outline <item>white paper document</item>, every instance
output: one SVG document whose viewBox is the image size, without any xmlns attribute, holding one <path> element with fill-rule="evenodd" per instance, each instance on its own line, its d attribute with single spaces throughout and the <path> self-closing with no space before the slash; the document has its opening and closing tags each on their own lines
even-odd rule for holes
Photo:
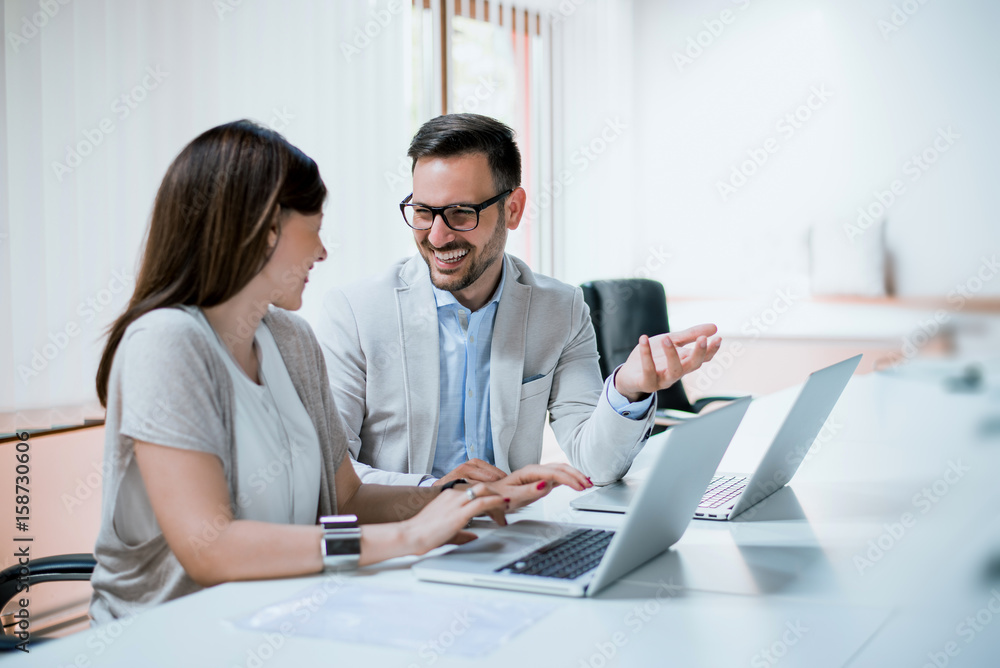
<svg viewBox="0 0 1000 668">
<path fill-rule="evenodd" d="M 546 601 L 505 599 L 472 592 L 467 595 L 448 596 L 327 581 L 310 587 L 286 600 L 269 605 L 249 616 L 232 620 L 238 628 L 279 634 L 385 646 L 414 651 L 429 656 L 444 654 L 471 657 L 485 656 L 550 613 L 558 604 Z"/>
</svg>

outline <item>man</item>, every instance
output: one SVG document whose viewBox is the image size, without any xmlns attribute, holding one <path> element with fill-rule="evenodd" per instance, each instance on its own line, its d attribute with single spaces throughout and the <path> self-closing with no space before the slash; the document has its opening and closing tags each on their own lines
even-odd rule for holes
<svg viewBox="0 0 1000 668">
<path fill-rule="evenodd" d="M 711 324 L 639 341 L 626 362 L 602 384 L 593 327 L 580 289 L 532 272 L 522 261 L 504 253 L 508 231 L 518 228 L 527 199 L 521 183 L 520 155 L 510 128 L 494 119 L 472 114 L 443 115 L 424 124 L 413 139 L 407 155 L 413 160 L 413 192 L 400 206 L 404 221 L 412 229 L 419 255 L 397 263 L 382 277 L 331 291 L 325 298 L 322 318 L 316 329 L 325 354 L 335 404 L 344 418 L 359 475 L 365 483 L 438 485 L 455 480 L 490 482 L 540 459 L 546 411 L 557 439 L 572 464 L 601 485 L 623 477 L 652 429 L 655 391 L 668 386 L 712 357 L 721 345 Z"/>
</svg>

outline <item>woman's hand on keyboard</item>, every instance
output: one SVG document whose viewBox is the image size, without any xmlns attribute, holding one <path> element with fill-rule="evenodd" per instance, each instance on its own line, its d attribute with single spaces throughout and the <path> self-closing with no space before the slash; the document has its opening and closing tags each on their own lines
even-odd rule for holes
<svg viewBox="0 0 1000 668">
<path fill-rule="evenodd" d="M 499 481 L 481 484 L 488 490 L 510 500 L 509 511 L 529 504 L 545 496 L 558 485 L 566 485 L 578 491 L 590 488 L 594 485 L 583 473 L 566 464 L 550 464 L 546 465 L 529 465 L 515 471 Z"/>
</svg>

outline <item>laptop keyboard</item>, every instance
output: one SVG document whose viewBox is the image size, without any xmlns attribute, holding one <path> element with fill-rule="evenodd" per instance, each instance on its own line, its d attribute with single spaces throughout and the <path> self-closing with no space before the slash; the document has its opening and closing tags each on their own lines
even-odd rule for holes
<svg viewBox="0 0 1000 668">
<path fill-rule="evenodd" d="M 556 540 L 495 570 L 500 572 L 566 579 L 573 579 L 596 567 L 600 562 L 614 534 L 613 531 L 593 529 L 578 529 Z"/>
<path fill-rule="evenodd" d="M 715 476 L 709 486 L 698 507 L 707 508 L 716 508 L 726 504 L 731 501 L 744 490 L 748 482 L 748 478 L 744 476 Z"/>
</svg>

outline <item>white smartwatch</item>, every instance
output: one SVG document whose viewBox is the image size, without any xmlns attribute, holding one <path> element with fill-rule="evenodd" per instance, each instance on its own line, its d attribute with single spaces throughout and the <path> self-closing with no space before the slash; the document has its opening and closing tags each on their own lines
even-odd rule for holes
<svg viewBox="0 0 1000 668">
<path fill-rule="evenodd" d="M 359 562 L 361 530 L 358 524 L 358 519 L 356 515 L 320 516 L 320 523 L 323 527 L 324 531 L 321 541 L 321 553 L 323 557 L 324 569 L 335 569 L 356 568 Z"/>
</svg>

